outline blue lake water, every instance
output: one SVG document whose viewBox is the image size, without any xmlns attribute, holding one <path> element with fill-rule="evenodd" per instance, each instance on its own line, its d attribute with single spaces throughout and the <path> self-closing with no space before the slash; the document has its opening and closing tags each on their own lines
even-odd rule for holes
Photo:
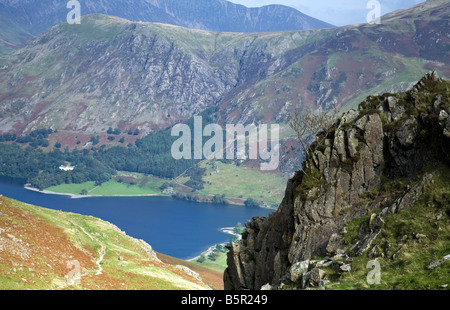
<svg viewBox="0 0 450 310">
<path fill-rule="evenodd" d="M 94 197 L 75 199 L 68 196 L 52 195 L 26 190 L 21 181 L 8 178 L 0 177 L 0 194 L 27 203 L 51 209 L 93 216 L 109 222 L 115 225 L 132 237 L 142 239 L 151 245 L 155 251 L 182 259 L 187 259 L 195 257 L 212 245 L 229 241 L 230 235 L 222 232 L 218 229 L 225 227 L 234 227 L 239 221 L 243 224 L 254 216 L 266 216 L 274 210 L 270 210 L 230 205 L 225 206 L 207 203 L 199 203 L 177 200 L 167 197 Z"/>
</svg>

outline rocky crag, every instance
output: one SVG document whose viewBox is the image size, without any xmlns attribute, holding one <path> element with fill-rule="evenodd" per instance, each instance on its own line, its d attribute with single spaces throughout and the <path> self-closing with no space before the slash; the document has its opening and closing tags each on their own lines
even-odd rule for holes
<svg viewBox="0 0 450 310">
<path fill-rule="evenodd" d="M 443 191 L 437 199 L 427 191 L 438 175 L 444 175 L 450 161 L 450 83 L 441 79 L 434 73 L 429 73 L 407 92 L 368 97 L 357 109 L 344 113 L 334 125 L 324 144 L 308 155 L 302 169 L 288 182 L 284 198 L 278 210 L 267 218 L 255 218 L 246 224 L 246 230 L 241 241 L 231 245 L 228 257 L 228 267 L 224 275 L 225 289 L 251 289 L 292 287 L 301 288 L 327 283 L 326 273 L 319 266 L 332 266 L 340 274 L 352 270 L 351 262 L 358 257 L 380 258 L 385 256 L 394 261 L 408 240 L 418 240 L 425 235 L 415 232 L 409 232 L 397 240 L 387 238 L 388 232 L 383 231 L 390 217 L 411 208 L 426 196 L 430 200 L 426 204 L 433 213 L 431 234 L 435 234 L 439 226 L 439 220 L 446 220 L 447 226 L 441 234 L 448 233 L 448 221 L 450 194 L 446 186 L 439 186 Z M 349 224 L 357 222 L 356 233 L 352 239 L 348 237 Z M 447 260 L 441 258 L 440 264 Z"/>
</svg>

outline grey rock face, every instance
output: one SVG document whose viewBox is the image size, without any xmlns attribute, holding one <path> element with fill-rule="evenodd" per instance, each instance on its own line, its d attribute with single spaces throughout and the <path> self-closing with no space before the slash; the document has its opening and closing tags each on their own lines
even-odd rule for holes
<svg viewBox="0 0 450 310">
<path fill-rule="evenodd" d="M 308 272 L 310 262 L 308 260 L 302 262 L 298 262 L 292 265 L 290 269 L 290 278 L 292 282 L 297 282 L 301 279 L 304 274 Z"/>
<path fill-rule="evenodd" d="M 310 277 L 309 282 L 311 286 L 319 286 L 319 284 L 323 279 L 325 275 L 325 272 L 322 270 L 318 268 L 313 268 L 310 273 Z"/>
<path fill-rule="evenodd" d="M 431 98 L 413 101 L 406 99 L 420 94 L 434 98 L 437 95 L 429 91 L 443 82 L 434 74 L 427 74 L 413 89 L 397 99 L 369 98 L 361 104 L 358 116 L 350 118 L 348 123 L 340 119 L 336 124 L 336 129 L 322 149 L 307 158 L 307 163 L 317 169 L 326 181 L 308 190 L 306 196 L 298 195 L 303 180 L 309 176 L 300 171 L 288 182 L 285 197 L 278 210 L 267 218 L 248 223 L 248 236 L 238 244 L 234 244 L 228 256 L 229 267 L 225 272 L 225 289 L 245 288 L 254 289 L 266 283 L 276 286 L 288 272 L 297 281 L 299 273 L 306 275 L 300 267 L 302 262 L 309 260 L 313 257 L 337 252 L 343 243 L 339 236 L 348 221 L 358 217 L 369 215 L 376 209 L 383 210 L 377 215 L 372 216 L 368 228 L 360 232 L 360 240 L 347 250 L 351 255 L 359 255 L 373 248 L 372 243 L 380 232 L 385 217 L 410 207 L 421 197 L 427 184 L 432 181 L 430 176 L 426 174 L 413 186 L 407 188 L 401 195 L 384 199 L 375 199 L 368 204 L 360 197 L 380 184 L 382 175 L 390 177 L 400 176 L 411 177 L 421 172 L 425 164 L 436 159 L 450 161 L 449 155 L 450 141 L 445 132 L 449 116 L 441 112 L 445 103 L 441 102 L 434 108 L 429 109 L 423 104 Z M 417 107 L 417 114 L 399 113 L 392 119 L 392 111 L 407 110 L 412 103 Z M 340 273 L 351 271 L 351 265 L 337 261 Z M 240 266 L 240 281 L 231 266 Z M 432 132 L 435 136 L 426 138 L 419 136 L 427 132 Z M 440 117 L 440 122 L 431 121 Z M 400 248 L 393 253 L 398 255 Z"/>
<path fill-rule="evenodd" d="M 328 242 L 326 250 L 328 254 L 332 255 L 337 254 L 338 254 L 339 251 L 343 249 L 344 245 L 344 239 L 342 235 L 335 233 L 333 234 L 332 234 Z"/>
</svg>

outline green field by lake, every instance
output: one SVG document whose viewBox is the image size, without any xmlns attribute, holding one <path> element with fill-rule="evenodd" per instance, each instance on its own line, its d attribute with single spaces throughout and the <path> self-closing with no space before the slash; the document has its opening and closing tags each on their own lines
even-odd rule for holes
<svg viewBox="0 0 450 310">
<path fill-rule="evenodd" d="M 211 161 L 205 161 L 200 164 L 200 167 L 205 168 L 206 172 L 203 177 L 204 183 L 204 189 L 198 192 L 204 194 L 223 194 L 227 197 L 241 198 L 246 199 L 250 198 L 268 203 L 279 204 L 282 200 L 288 179 L 288 175 L 279 173 L 264 173 L 257 169 L 227 164 L 217 161 L 214 164 L 214 169 Z"/>
<path fill-rule="evenodd" d="M 203 183 L 203 189 L 195 191 L 195 193 L 207 197 L 215 195 L 224 195 L 228 198 L 245 200 L 251 198 L 258 201 L 262 201 L 268 204 L 276 206 L 280 203 L 283 197 L 288 178 L 287 174 L 275 173 L 265 173 L 252 168 L 223 163 L 219 161 L 205 161 L 198 165 L 206 170 L 202 177 Z M 177 185 L 173 181 L 139 173 L 119 171 L 111 180 L 100 185 L 96 185 L 95 182 L 86 182 L 79 184 L 63 184 L 47 188 L 48 191 L 56 193 L 89 196 L 131 196 L 154 195 L 172 195 L 163 193 L 161 187 L 166 183 L 173 187 L 175 193 L 178 190 Z M 190 178 L 183 175 L 175 179 L 180 184 L 185 184 Z"/>
<path fill-rule="evenodd" d="M 63 184 L 45 189 L 51 192 L 78 195 L 95 196 L 130 196 L 153 195 L 162 195 L 160 188 L 166 181 L 161 179 L 136 173 L 132 173 L 120 172 L 115 178 L 98 186 L 93 182 L 86 182 L 79 184 Z"/>
</svg>

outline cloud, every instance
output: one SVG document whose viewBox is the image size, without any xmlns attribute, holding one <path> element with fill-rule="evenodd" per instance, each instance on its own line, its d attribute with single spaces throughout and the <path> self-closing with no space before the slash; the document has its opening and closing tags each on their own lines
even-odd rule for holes
<svg viewBox="0 0 450 310">
<path fill-rule="evenodd" d="M 370 11 L 367 7 L 368 0 L 342 0 L 338 1 L 334 0 L 323 0 L 319 1 L 301 0 L 229 0 L 234 3 L 242 4 L 248 7 L 258 7 L 271 4 L 281 4 L 293 7 L 306 14 L 332 24 L 339 26 L 366 22 L 367 15 Z M 382 15 L 386 14 L 399 9 L 404 9 L 425 1 L 426 0 L 379 0 L 381 7 L 381 11 Z"/>
</svg>

